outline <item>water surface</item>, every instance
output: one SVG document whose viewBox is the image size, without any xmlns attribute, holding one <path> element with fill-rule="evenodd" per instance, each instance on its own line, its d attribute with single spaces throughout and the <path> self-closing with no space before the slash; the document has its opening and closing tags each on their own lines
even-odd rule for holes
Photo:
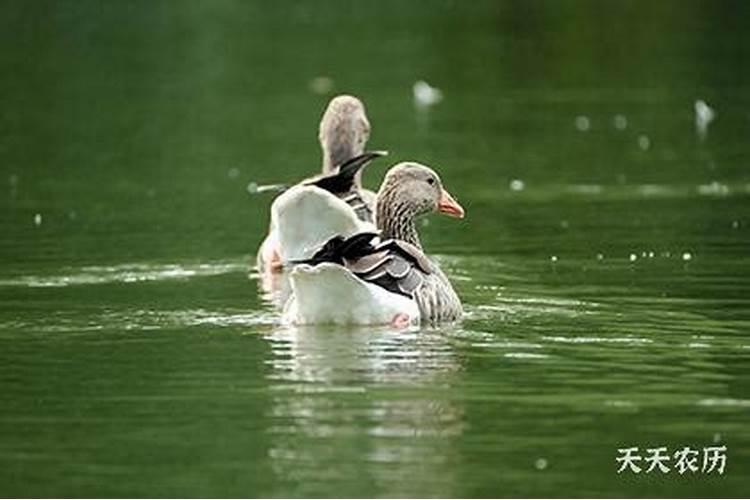
<svg viewBox="0 0 750 500">
<path fill-rule="evenodd" d="M 750 253 L 750 110 L 748 8 L 743 2 L 625 2 L 604 8 L 597 2 L 379 2 L 375 3 L 121 2 L 3 3 L 0 93 L 0 231 L 0 494 L 11 496 L 737 496 L 747 494 L 750 459 Z M 390 160 L 415 159 L 434 166 L 468 211 L 464 222 L 434 217 L 421 226 L 424 243 L 451 276 L 467 307 L 462 324 L 402 332 L 381 328 L 290 328 L 278 326 L 278 312 L 261 297 L 252 257 L 266 229 L 270 196 L 247 194 L 248 183 L 289 182 L 318 169 L 317 121 L 329 97 L 310 91 L 311 80 L 331 77 L 335 92 L 351 92 L 364 98 L 373 127 L 371 146 L 391 150 Z M 616 474 L 615 455 L 621 446 L 695 448 L 724 444 L 729 450 L 725 474 Z M 410 86 L 421 78 L 443 89 L 445 100 L 429 110 L 414 109 Z M 693 104 L 701 98 L 718 112 L 703 139 L 696 133 Z M 375 188 L 386 167 L 374 163 L 365 178 Z"/>
</svg>

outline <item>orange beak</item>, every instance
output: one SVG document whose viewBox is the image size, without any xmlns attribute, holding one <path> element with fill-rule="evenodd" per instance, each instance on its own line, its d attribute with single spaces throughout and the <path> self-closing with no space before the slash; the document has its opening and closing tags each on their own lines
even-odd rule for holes
<svg viewBox="0 0 750 500">
<path fill-rule="evenodd" d="M 465 216 L 465 212 L 462 206 L 443 188 L 438 205 L 438 212 L 456 218 L 462 218 Z"/>
</svg>

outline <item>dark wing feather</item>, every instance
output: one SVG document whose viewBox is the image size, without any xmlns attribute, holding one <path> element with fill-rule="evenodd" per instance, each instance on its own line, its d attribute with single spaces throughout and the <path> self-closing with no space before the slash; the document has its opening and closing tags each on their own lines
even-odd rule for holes
<svg viewBox="0 0 750 500">
<path fill-rule="evenodd" d="M 413 268 L 409 273 L 399 280 L 398 283 L 399 288 L 403 293 L 408 295 L 413 296 L 417 289 L 422 285 L 424 281 L 424 277 L 420 272 Z"/>
<path fill-rule="evenodd" d="M 413 267 L 407 260 L 399 257 L 393 257 L 388 265 L 388 270 L 389 274 L 395 278 L 399 279 L 404 277 L 410 272 Z"/>
<path fill-rule="evenodd" d="M 332 238 L 310 259 L 296 262 L 315 265 L 325 262 L 336 263 L 345 267 L 362 280 L 379 286 L 391 292 L 413 298 L 427 276 L 432 271 L 424 271 L 426 267 L 431 266 L 426 258 L 415 246 L 399 241 L 392 240 L 373 246 L 372 241 L 377 235 L 373 233 L 360 233 L 345 239 L 339 236 Z"/>
<path fill-rule="evenodd" d="M 359 260 L 367 260 L 367 272 L 357 272 L 358 260 L 353 266 L 346 265 L 353 273 L 365 281 L 378 285 L 393 293 L 404 295 L 413 298 L 415 292 L 423 282 L 424 273 L 411 261 L 393 250 L 381 250 L 374 254 L 378 256 L 377 262 L 364 257 Z"/>
<path fill-rule="evenodd" d="M 388 153 L 380 151 L 373 151 L 364 153 L 348 160 L 341 164 L 335 173 L 315 179 L 307 183 L 309 185 L 314 185 L 339 196 L 347 194 L 353 190 L 355 177 L 357 173 L 374 159 L 383 156 Z"/>
<path fill-rule="evenodd" d="M 424 274 L 431 274 L 433 271 L 433 265 L 420 249 L 413 245 L 403 240 L 387 240 L 376 246 L 379 249 L 388 249 L 403 257 L 417 266 Z"/>
<path fill-rule="evenodd" d="M 382 251 L 352 259 L 344 259 L 344 265 L 354 273 L 357 274 L 364 274 L 369 273 L 385 264 L 391 257 L 387 251 Z"/>
</svg>

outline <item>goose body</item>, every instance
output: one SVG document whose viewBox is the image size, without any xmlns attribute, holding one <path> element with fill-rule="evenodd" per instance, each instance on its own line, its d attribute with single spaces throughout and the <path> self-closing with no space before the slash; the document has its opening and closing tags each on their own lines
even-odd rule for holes
<svg viewBox="0 0 750 500">
<path fill-rule="evenodd" d="M 321 234 L 328 234 L 326 227 L 338 228 L 348 216 L 340 213 L 346 210 L 344 206 L 328 200 L 317 203 L 309 202 L 310 197 L 304 185 L 330 177 L 335 177 L 341 167 L 351 160 L 363 154 L 364 147 L 369 138 L 370 126 L 363 103 L 354 96 L 340 95 L 331 100 L 321 120 L 319 130 L 319 139 L 323 156 L 322 169 L 322 176 L 302 183 L 287 190 L 273 202 L 268 234 L 262 243 L 257 254 L 257 268 L 262 275 L 283 270 L 284 255 L 297 253 L 284 248 L 285 244 L 294 241 L 295 248 L 315 240 Z M 345 200 L 354 212 L 355 216 L 364 222 L 374 223 L 375 194 L 361 187 L 361 170 L 355 170 L 353 178 L 348 179 L 348 188 L 337 192 L 319 185 L 334 196 Z M 312 223 L 310 235 L 305 237 L 302 223 L 294 223 L 295 229 L 285 230 L 279 222 L 278 215 L 287 204 L 295 205 L 299 204 L 322 207 L 328 204 L 332 211 L 313 212 L 302 218 Z M 288 236 L 295 233 L 302 236 L 303 240 L 291 240 Z"/>
<path fill-rule="evenodd" d="M 378 195 L 377 206 L 377 218 L 382 240 L 375 232 L 357 231 L 350 234 L 340 233 L 318 246 L 315 252 L 306 254 L 290 274 L 291 294 L 285 307 L 283 317 L 285 322 L 295 324 L 341 323 L 367 325 L 372 324 L 390 324 L 401 326 L 423 322 L 435 323 L 460 319 L 463 311 L 460 300 L 444 273 L 423 253 L 413 219 L 420 214 L 436 211 L 463 218 L 463 209 L 443 188 L 437 175 L 430 168 L 414 163 L 404 163 L 396 166 L 389 171 Z M 309 192 L 313 196 L 319 193 Z"/>
<path fill-rule="evenodd" d="M 345 162 L 333 174 L 320 176 L 303 182 L 291 188 L 276 198 L 271 206 L 271 232 L 276 241 L 280 264 L 309 257 L 326 241 L 336 235 L 348 236 L 360 232 L 374 230 L 375 226 L 370 221 L 372 217 L 363 217 L 361 213 L 372 214 L 354 189 L 354 179 L 371 160 L 386 154 L 385 152 L 368 152 L 357 156 Z"/>
</svg>

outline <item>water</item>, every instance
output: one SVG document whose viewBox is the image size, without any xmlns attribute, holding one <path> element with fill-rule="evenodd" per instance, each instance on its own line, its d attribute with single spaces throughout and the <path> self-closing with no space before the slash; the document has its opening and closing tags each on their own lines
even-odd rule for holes
<svg viewBox="0 0 750 500">
<path fill-rule="evenodd" d="M 748 493 L 750 386 L 747 369 L 750 356 L 750 179 L 748 173 L 750 121 L 748 7 L 742 2 L 628 2 L 603 8 L 596 2 L 269 4 L 238 2 L 75 2 L 6 2 L 1 9 L 0 112 L 0 260 L 0 493 L 6 496 L 738 496 Z M 421 229 L 425 244 L 447 270 L 466 304 L 467 318 L 459 325 L 404 333 L 381 329 L 281 328 L 276 311 L 262 299 L 251 264 L 267 223 L 270 194 L 248 195 L 247 184 L 290 182 L 319 168 L 315 129 L 330 87 L 363 97 L 373 126 L 371 147 L 391 150 L 389 161 L 412 158 L 436 167 L 468 212 L 464 222 L 433 217 Z M 726 444 L 729 458 L 725 474 L 616 474 L 617 447 L 701 447 Z M 441 89 L 445 99 L 430 108 L 414 108 L 411 87 L 421 79 Z M 696 133 L 694 104 L 701 99 L 717 113 L 702 138 Z M 384 165 L 371 166 L 365 183 L 376 187 Z"/>
</svg>

